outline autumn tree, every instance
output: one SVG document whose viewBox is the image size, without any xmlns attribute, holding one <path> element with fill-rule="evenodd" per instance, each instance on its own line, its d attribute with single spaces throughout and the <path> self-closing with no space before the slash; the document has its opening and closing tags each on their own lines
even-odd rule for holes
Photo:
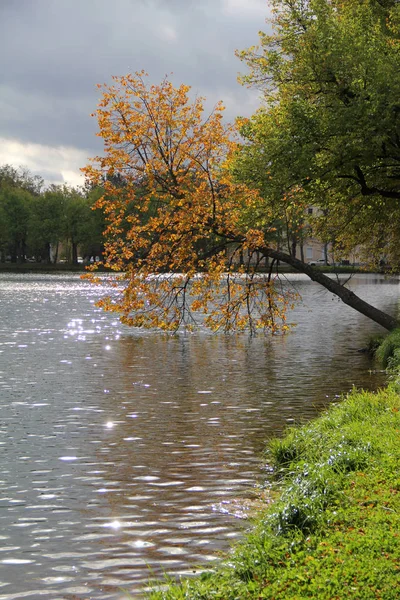
<svg viewBox="0 0 400 600">
<path fill-rule="evenodd" d="M 203 315 L 206 325 L 226 330 L 250 328 L 254 332 L 258 327 L 274 331 L 285 329 L 285 308 L 294 300 L 289 291 L 282 288 L 276 278 L 259 273 L 262 260 L 266 258 L 287 262 L 340 297 L 344 302 L 390 330 L 396 325 L 396 320 L 369 305 L 344 286 L 280 249 L 277 223 L 282 217 L 282 208 L 277 199 L 271 203 L 255 180 L 239 184 L 235 178 L 241 172 L 243 152 L 232 127 L 224 125 L 222 119 L 223 106 L 219 103 L 207 119 L 203 120 L 203 99 L 189 100 L 187 86 L 174 87 L 167 79 L 157 86 L 147 86 L 144 73 L 115 78 L 112 86 L 102 85 L 103 94 L 96 114 L 104 144 L 104 155 L 96 158 L 84 170 L 92 185 L 104 184 L 104 194 L 94 206 L 103 210 L 106 219 L 104 265 L 122 273 L 123 282 L 115 282 L 115 293 L 100 301 L 104 309 L 121 313 L 121 320 L 128 325 L 174 329 L 183 324 L 190 327 Z M 305 200 L 302 185 L 292 184 L 280 199 L 298 228 Z M 273 179 L 275 191 L 285 183 Z"/>
<path fill-rule="evenodd" d="M 207 118 L 203 118 L 203 98 L 189 99 L 189 87 L 182 85 L 176 88 L 167 78 L 159 85 L 148 85 L 144 72 L 115 78 L 114 85 L 102 85 L 103 95 L 96 113 L 99 125 L 99 135 L 104 139 L 104 156 L 98 157 L 84 170 L 92 185 L 103 184 L 105 193 L 94 206 L 103 210 L 106 220 L 104 266 L 123 272 L 124 285 L 116 286 L 115 294 L 102 300 L 103 308 L 121 313 L 123 322 L 132 325 L 174 329 L 183 324 L 189 328 L 203 318 L 206 324 L 215 329 L 265 328 L 274 331 L 285 327 L 285 307 L 293 298 L 281 290 L 271 278 L 257 275 L 257 265 L 250 266 L 249 259 L 266 239 L 274 239 L 273 215 L 264 215 L 269 223 L 261 234 L 251 228 L 251 214 L 259 201 L 259 194 L 245 185 L 235 182 L 225 166 L 228 158 L 237 148 L 233 128 L 224 124 L 222 119 L 223 105 L 219 103 Z M 247 257 L 236 274 L 239 252 Z"/>
</svg>

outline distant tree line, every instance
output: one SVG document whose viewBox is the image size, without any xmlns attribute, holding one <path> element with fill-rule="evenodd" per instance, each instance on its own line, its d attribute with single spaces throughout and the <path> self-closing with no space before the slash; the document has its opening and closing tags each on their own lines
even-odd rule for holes
<svg viewBox="0 0 400 600">
<path fill-rule="evenodd" d="M 99 210 L 93 210 L 92 205 L 102 194 L 102 186 L 82 188 L 76 188 L 65 185 L 52 185 L 45 187 L 43 179 L 22 168 L 17 169 L 9 165 L 2 165 L 0 169 L 0 262 L 22 263 L 31 260 L 50 264 L 63 260 L 71 264 L 78 264 L 78 253 L 83 257 L 101 256 L 103 248 L 104 217 Z"/>
</svg>

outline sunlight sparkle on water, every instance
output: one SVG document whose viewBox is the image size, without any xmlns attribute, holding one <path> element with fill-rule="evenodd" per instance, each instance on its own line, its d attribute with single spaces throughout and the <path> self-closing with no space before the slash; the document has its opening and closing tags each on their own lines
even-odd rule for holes
<svg viewBox="0 0 400 600">
<path fill-rule="evenodd" d="M 1 561 L 2 564 L 14 565 L 27 564 L 35 562 L 33 560 L 23 559 L 12 558 L 8 558 Z"/>
<path fill-rule="evenodd" d="M 122 525 L 121 524 L 118 520 L 114 520 L 113 522 L 106 524 L 105 523 L 105 527 L 107 527 L 116 530 L 120 529 Z"/>
<path fill-rule="evenodd" d="M 151 542 L 143 540 L 137 540 L 131 544 L 133 547 L 138 548 L 144 548 L 154 546 L 155 544 Z"/>
<path fill-rule="evenodd" d="M 109 420 L 106 424 L 106 428 L 110 429 L 114 427 L 114 423 L 110 421 Z"/>
</svg>

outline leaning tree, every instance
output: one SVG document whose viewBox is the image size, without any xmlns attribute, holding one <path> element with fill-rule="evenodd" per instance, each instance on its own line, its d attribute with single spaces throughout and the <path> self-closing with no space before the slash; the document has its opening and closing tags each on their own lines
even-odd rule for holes
<svg viewBox="0 0 400 600">
<path fill-rule="evenodd" d="M 286 330 L 286 309 L 295 299 L 274 275 L 260 273 L 265 258 L 286 262 L 341 298 L 346 303 L 389 330 L 397 326 L 396 319 L 364 302 L 345 286 L 295 257 L 294 252 L 284 252 L 278 238 L 285 217 L 293 239 L 302 235 L 304 207 L 311 204 L 320 207 L 322 216 L 311 225 L 322 239 L 334 239 L 339 253 L 361 242 L 372 257 L 383 251 L 394 258 L 398 231 L 398 162 L 400 147 L 397 123 L 398 79 L 398 8 L 395 2 L 315 0 L 275 0 L 274 35 L 261 37 L 261 46 L 242 53 L 251 68 L 245 82 L 263 87 L 265 99 L 263 107 L 249 120 L 240 119 L 237 124 L 245 141 L 222 118 L 223 104 L 218 104 L 208 118 L 203 119 L 203 98 L 190 101 L 188 86 L 175 87 L 166 79 L 159 85 L 147 85 L 145 72 L 114 78 L 113 86 L 102 85 L 103 94 L 97 110 L 99 134 L 104 140 L 104 153 L 83 170 L 93 185 L 104 184 L 104 194 L 96 203 L 106 217 L 104 265 L 122 273 L 123 283 L 115 282 L 115 292 L 101 300 L 103 308 L 120 313 L 122 321 L 130 325 L 174 329 L 183 324 L 193 327 L 200 314 L 212 329 Z M 387 76 L 393 84 L 393 94 L 383 82 Z M 364 54 L 366 39 L 373 46 Z"/>
</svg>

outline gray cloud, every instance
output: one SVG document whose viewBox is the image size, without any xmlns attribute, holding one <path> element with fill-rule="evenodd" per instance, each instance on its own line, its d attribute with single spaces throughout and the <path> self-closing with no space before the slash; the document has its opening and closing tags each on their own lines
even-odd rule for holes
<svg viewBox="0 0 400 600">
<path fill-rule="evenodd" d="M 264 21 L 268 11 L 266 3 L 260 0 L 116 0 L 112 3 L 107 0 L 1 0 L 0 8 L 0 137 L 52 146 L 69 146 L 90 151 L 98 151 L 99 144 L 95 137 L 96 123 L 89 116 L 97 104 L 99 93 L 94 84 L 111 81 L 111 75 L 146 69 L 155 82 L 173 71 L 173 82 L 191 84 L 194 93 L 208 97 L 210 106 L 220 99 L 227 101 L 227 114 L 231 119 L 236 113 L 249 114 L 255 107 L 255 95 L 236 84 L 237 73 L 244 68 L 234 56 L 234 48 L 242 48 L 257 43 L 257 30 L 266 28 Z"/>
</svg>

